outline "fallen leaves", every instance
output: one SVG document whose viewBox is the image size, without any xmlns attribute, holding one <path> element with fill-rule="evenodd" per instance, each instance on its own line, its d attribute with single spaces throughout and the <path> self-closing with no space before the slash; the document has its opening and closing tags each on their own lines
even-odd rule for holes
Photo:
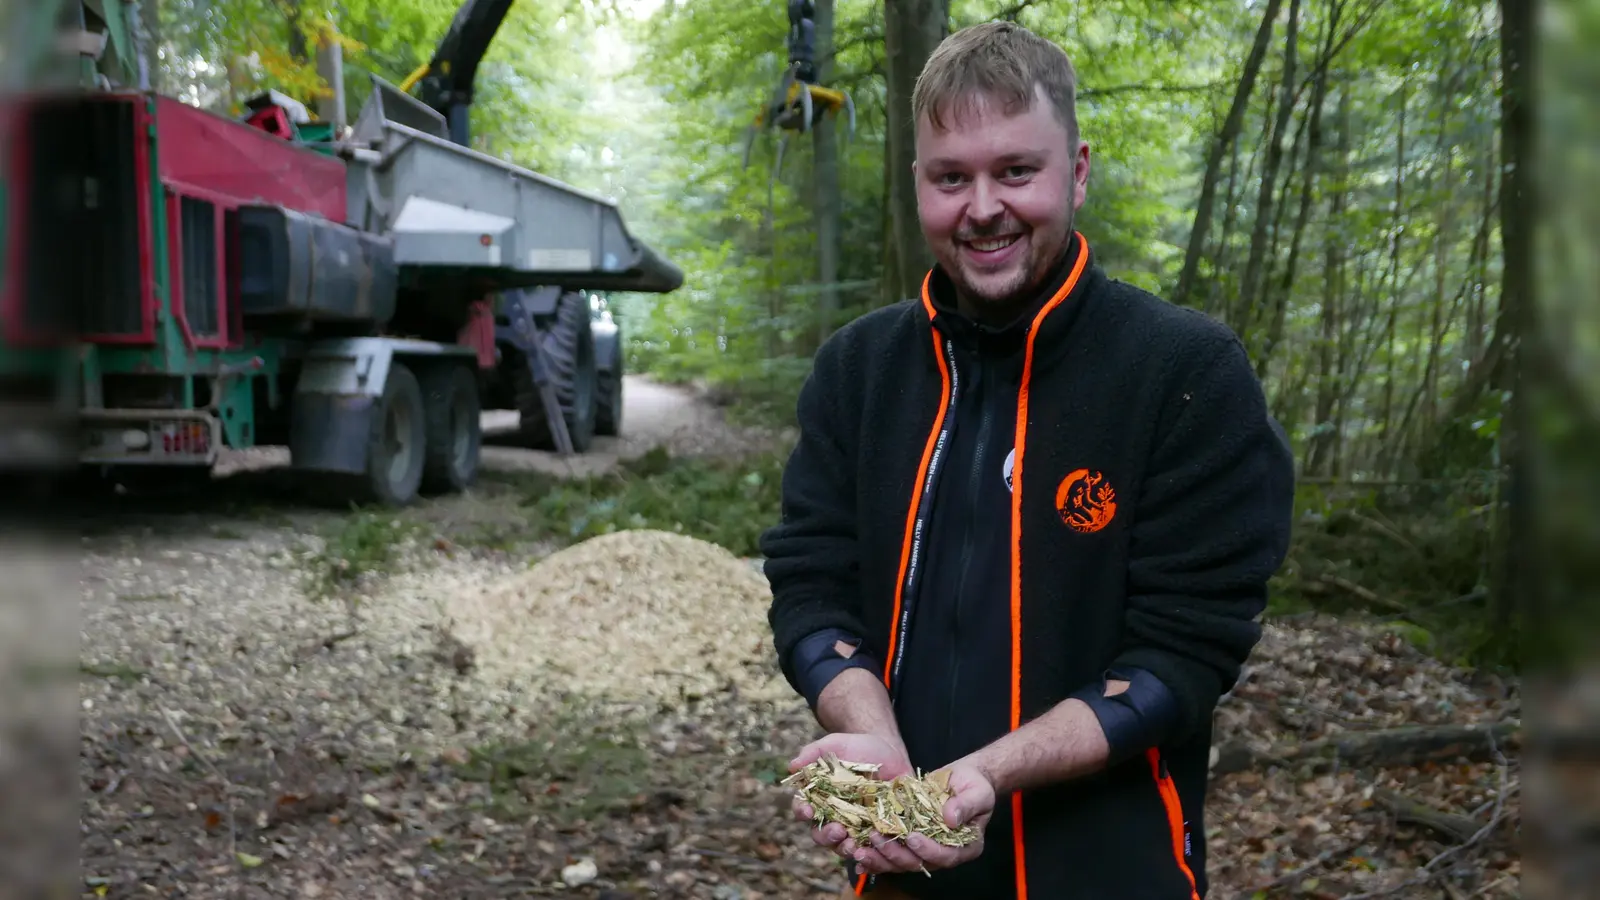
<svg viewBox="0 0 1600 900">
<path fill-rule="evenodd" d="M 783 762 L 817 734 L 811 714 L 775 671 L 760 574 L 750 563 L 678 535 L 637 533 L 594 539 L 531 570 L 524 562 L 491 565 L 464 552 L 429 572 L 397 572 L 363 608 L 355 630 L 342 610 L 295 595 L 262 555 L 190 558 L 182 567 L 136 566 L 127 553 L 99 560 L 128 590 L 172 592 L 174 599 L 135 604 L 95 599 L 86 604 L 85 658 L 149 670 L 151 678 L 86 680 L 80 738 L 82 859 L 109 897 L 198 894 L 241 897 L 650 898 L 834 898 L 845 885 L 837 858 L 815 846 L 792 815 Z M 1328 897 L 1397 890 L 1395 898 L 1514 897 L 1521 865 L 1511 838 L 1519 826 L 1514 747 L 1505 744 L 1511 787 L 1502 792 L 1498 762 L 1446 754 L 1415 767 L 1340 756 L 1348 736 L 1405 726 L 1484 725 L 1520 718 L 1516 684 L 1454 669 L 1418 653 L 1390 629 L 1319 620 L 1272 622 L 1242 684 L 1217 709 L 1214 740 L 1262 752 L 1324 740 L 1332 750 L 1311 760 L 1260 763 L 1213 779 L 1205 818 L 1212 897 Z M 1397 796 L 1480 828 L 1502 804 L 1505 818 L 1486 838 L 1435 866 L 1428 885 L 1401 887 L 1458 841 L 1398 808 Z M 319 641 L 359 629 L 330 647 Z"/>
</svg>

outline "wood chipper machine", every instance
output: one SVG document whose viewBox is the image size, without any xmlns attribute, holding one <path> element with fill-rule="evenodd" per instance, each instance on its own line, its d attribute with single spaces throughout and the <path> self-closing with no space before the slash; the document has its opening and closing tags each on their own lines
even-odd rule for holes
<svg viewBox="0 0 1600 900">
<path fill-rule="evenodd" d="M 621 386 L 602 379 L 621 370 L 618 332 L 594 329 L 593 292 L 672 292 L 683 274 L 631 234 L 613 202 L 469 148 L 468 114 L 476 69 L 512 0 L 466 0 L 418 79 L 416 98 L 378 77 L 352 125 L 345 124 L 340 46 L 329 41 L 318 61 L 334 95 L 315 117 L 296 100 L 270 91 L 235 120 L 142 88 L 122 0 L 71 0 L 55 31 L 88 61 L 81 89 L 14 93 L 0 104 L 0 376 L 17 385 L 48 367 L 55 400 L 71 407 L 70 445 L 53 453 L 78 471 L 207 477 L 223 447 L 287 446 L 296 471 L 331 477 L 367 501 L 404 505 L 423 491 L 461 490 L 478 472 L 482 409 L 516 409 L 528 445 L 580 453 L 620 410 Z M 22 429 L 11 429 L 0 456 L 22 457 Z"/>
</svg>

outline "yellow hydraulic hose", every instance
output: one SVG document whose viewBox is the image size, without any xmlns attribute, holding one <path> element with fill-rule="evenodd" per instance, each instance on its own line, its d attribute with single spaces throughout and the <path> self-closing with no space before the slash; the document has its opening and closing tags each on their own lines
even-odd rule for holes
<svg viewBox="0 0 1600 900">
<path fill-rule="evenodd" d="M 423 63 L 412 72 L 399 86 L 399 90 L 404 93 L 409 93 L 412 88 L 420 79 L 428 74 L 429 68 L 429 63 Z"/>
</svg>

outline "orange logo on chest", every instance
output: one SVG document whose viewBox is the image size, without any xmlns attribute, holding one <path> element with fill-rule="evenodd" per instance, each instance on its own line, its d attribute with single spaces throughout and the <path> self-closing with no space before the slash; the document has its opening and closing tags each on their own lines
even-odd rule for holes
<svg viewBox="0 0 1600 900">
<path fill-rule="evenodd" d="M 1085 469 L 1078 469 L 1064 478 L 1056 492 L 1056 508 L 1064 524 L 1080 533 L 1093 533 L 1102 529 L 1112 521 L 1116 513 L 1115 492 L 1102 473 Z"/>
</svg>

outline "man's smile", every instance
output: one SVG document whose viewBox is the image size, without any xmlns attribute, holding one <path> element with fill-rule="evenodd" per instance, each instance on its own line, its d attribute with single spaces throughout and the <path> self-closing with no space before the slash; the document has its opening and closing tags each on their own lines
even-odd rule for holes
<svg viewBox="0 0 1600 900">
<path fill-rule="evenodd" d="M 981 267 L 991 267 L 1001 265 L 1009 261 L 1022 245 L 1024 234 L 1006 235 L 959 241 L 960 245 L 971 262 Z"/>
</svg>

